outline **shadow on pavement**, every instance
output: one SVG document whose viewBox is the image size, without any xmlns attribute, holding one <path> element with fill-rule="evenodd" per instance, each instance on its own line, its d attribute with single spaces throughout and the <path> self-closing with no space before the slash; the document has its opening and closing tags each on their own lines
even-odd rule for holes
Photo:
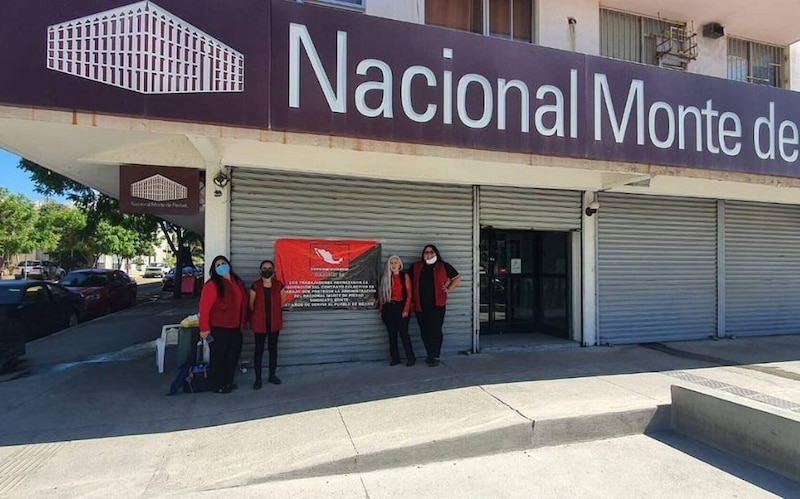
<svg viewBox="0 0 800 499">
<path fill-rule="evenodd" d="M 710 367 L 716 364 L 696 355 L 682 356 L 639 346 L 598 347 L 557 351 L 521 352 L 447 356 L 440 367 L 430 368 L 421 363 L 409 368 L 403 365 L 390 367 L 384 361 L 279 368 L 283 386 L 265 385 L 261 391 L 252 391 L 252 371 L 238 377 L 239 390 L 227 395 L 207 393 L 166 396 L 174 375 L 174 363 L 167 363 L 165 374 L 157 374 L 153 350 L 146 342 L 153 340 L 162 323 L 176 322 L 197 309 L 195 300 L 162 301 L 149 303 L 117 315 L 82 325 L 81 335 L 68 331 L 30 346 L 32 375 L 0 384 L 0 398 L 6 422 L 0 430 L 0 446 L 170 432 L 221 425 L 441 391 L 498 384 L 654 372 Z M 720 342 L 681 342 L 670 347 L 684 352 L 725 350 L 728 359 L 734 351 L 737 363 L 747 364 L 796 360 L 800 337 L 773 337 Z M 124 354 L 94 362 L 85 362 L 93 356 L 122 350 Z"/>
<path fill-rule="evenodd" d="M 766 469 L 747 462 L 736 457 L 732 460 L 729 454 L 691 439 L 681 436 L 673 432 L 657 432 L 648 436 L 685 454 L 689 455 L 703 462 L 711 465 L 729 474 L 739 478 L 780 497 L 800 497 L 798 490 L 800 484 Z"/>
</svg>

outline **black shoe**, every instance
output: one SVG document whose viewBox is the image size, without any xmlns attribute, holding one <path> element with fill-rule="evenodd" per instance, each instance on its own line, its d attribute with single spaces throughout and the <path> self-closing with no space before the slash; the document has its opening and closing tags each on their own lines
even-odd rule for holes
<svg viewBox="0 0 800 499">
<path fill-rule="evenodd" d="M 389 365 L 392 366 L 394 366 L 399 364 L 402 362 L 399 360 L 392 360 Z"/>
<path fill-rule="evenodd" d="M 228 385 L 226 385 L 222 387 L 215 390 L 214 389 L 214 393 L 224 394 L 228 394 L 232 391 L 230 386 Z"/>
<path fill-rule="evenodd" d="M 426 357 L 425 362 L 428 366 L 431 366 L 434 361 L 434 359 L 430 357 Z"/>
<path fill-rule="evenodd" d="M 253 385 L 253 389 L 256 390 L 260 390 L 262 387 L 262 380 L 260 379 L 256 379 Z"/>
<path fill-rule="evenodd" d="M 282 383 L 280 379 L 277 376 L 273 375 L 271 376 L 269 376 L 268 381 L 269 383 L 278 385 Z"/>
<path fill-rule="evenodd" d="M 408 367 L 412 367 L 411 366 L 415 365 L 416 361 L 415 359 L 410 359 L 406 362 L 406 366 Z"/>
<path fill-rule="evenodd" d="M 229 385 L 230 390 L 236 390 L 238 389 L 238 385 L 235 383 L 233 383 Z"/>
<path fill-rule="evenodd" d="M 434 358 L 429 362 L 427 363 L 429 367 L 435 367 L 439 365 L 440 365 L 440 360 L 436 358 Z"/>
</svg>

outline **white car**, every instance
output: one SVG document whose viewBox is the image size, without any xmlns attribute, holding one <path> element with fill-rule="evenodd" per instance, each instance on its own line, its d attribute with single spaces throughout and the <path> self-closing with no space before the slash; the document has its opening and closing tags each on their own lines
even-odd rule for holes
<svg viewBox="0 0 800 499">
<path fill-rule="evenodd" d="M 25 279 L 33 279 L 48 280 L 61 278 L 64 274 L 64 270 L 51 261 L 29 260 L 20 262 L 14 269 L 14 276 L 16 280 Z"/>
<path fill-rule="evenodd" d="M 146 278 L 156 277 L 157 278 L 163 278 L 166 273 L 170 267 L 165 263 L 154 263 L 146 266 L 143 277 Z"/>
</svg>

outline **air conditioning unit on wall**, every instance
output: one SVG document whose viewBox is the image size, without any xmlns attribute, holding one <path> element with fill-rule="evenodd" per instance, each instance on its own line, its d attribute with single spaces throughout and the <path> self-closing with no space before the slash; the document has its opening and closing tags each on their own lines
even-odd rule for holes
<svg viewBox="0 0 800 499">
<path fill-rule="evenodd" d="M 694 32 L 693 23 L 691 26 L 683 25 L 667 25 L 662 33 L 657 38 L 656 55 L 661 66 L 677 69 L 685 70 L 690 62 L 696 59 L 698 54 L 697 34 Z"/>
</svg>

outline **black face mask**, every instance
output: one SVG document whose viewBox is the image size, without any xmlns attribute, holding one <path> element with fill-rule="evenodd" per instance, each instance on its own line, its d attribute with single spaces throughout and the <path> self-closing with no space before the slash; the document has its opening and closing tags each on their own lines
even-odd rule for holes
<svg viewBox="0 0 800 499">
<path fill-rule="evenodd" d="M 262 277 L 265 278 L 270 278 L 274 275 L 274 271 L 273 269 L 269 269 L 267 270 L 263 270 L 260 272 Z"/>
</svg>

